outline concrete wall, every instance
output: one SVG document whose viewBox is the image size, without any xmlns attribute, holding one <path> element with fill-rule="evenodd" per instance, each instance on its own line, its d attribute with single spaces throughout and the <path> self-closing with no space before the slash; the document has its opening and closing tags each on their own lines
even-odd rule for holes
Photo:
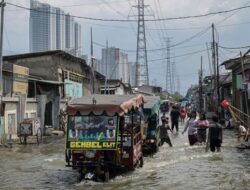
<svg viewBox="0 0 250 190">
<path fill-rule="evenodd" d="M 18 108 L 19 98 L 7 97 L 9 98 L 3 97 L 3 103 L 5 104 L 4 119 L 3 117 L 4 127 L 4 133 L 8 135 L 9 134 L 13 135 L 12 136 L 12 138 L 16 138 L 17 136 L 17 125 L 19 121 L 18 122 L 19 115 L 17 115 L 21 112 L 18 112 Z"/>
<path fill-rule="evenodd" d="M 120 87 L 117 87 L 115 93 L 117 95 L 124 95 L 125 93 L 123 85 L 120 85 Z"/>
<path fill-rule="evenodd" d="M 12 64 L 16 64 L 21 66 L 28 67 L 29 69 L 29 74 L 35 76 L 39 76 L 46 80 L 57 80 L 57 70 L 55 69 L 55 65 L 56 64 L 52 63 L 52 57 L 49 55 L 45 56 L 35 57 L 23 58 L 15 59 L 7 61 L 5 59 L 4 64 L 4 68 L 12 69 Z"/>
<path fill-rule="evenodd" d="M 38 103 L 36 99 L 34 98 L 29 98 L 28 100 L 27 98 L 26 107 L 25 114 L 25 118 L 32 118 L 37 117 L 37 113 Z"/>
</svg>

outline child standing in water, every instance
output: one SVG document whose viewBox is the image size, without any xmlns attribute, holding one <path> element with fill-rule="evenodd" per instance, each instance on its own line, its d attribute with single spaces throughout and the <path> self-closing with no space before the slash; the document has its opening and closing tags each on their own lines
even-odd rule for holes
<svg viewBox="0 0 250 190">
<path fill-rule="evenodd" d="M 172 146 L 172 144 L 170 138 L 168 134 L 168 130 L 169 130 L 173 133 L 168 124 L 168 120 L 169 120 L 167 116 L 166 118 L 162 118 L 162 125 L 160 127 L 160 131 L 161 145 L 165 144 L 164 143 L 164 142 L 168 143 L 171 148 Z"/>
</svg>

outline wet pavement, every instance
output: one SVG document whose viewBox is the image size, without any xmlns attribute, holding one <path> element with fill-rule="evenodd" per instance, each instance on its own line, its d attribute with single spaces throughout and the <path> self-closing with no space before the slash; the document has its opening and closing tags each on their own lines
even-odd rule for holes
<svg viewBox="0 0 250 190">
<path fill-rule="evenodd" d="M 208 189 L 226 189 L 250 189 L 250 150 L 242 150 L 235 148 L 238 144 L 236 140 L 236 133 L 233 131 L 224 131 L 224 139 L 221 153 L 216 153 L 206 152 L 204 146 L 196 146 L 190 147 L 188 143 L 187 134 L 183 135 L 181 133 L 172 136 L 173 147 L 171 148 L 165 143 L 154 156 L 145 158 L 144 167 L 136 169 L 135 171 L 118 176 L 107 183 L 99 183 L 90 181 L 77 183 L 77 172 L 65 167 L 64 151 L 65 147 L 64 139 L 57 139 L 52 142 L 45 144 L 38 145 L 34 144 L 24 146 L 22 145 L 15 145 L 12 149 L 0 148 L 0 189 L 20 190 L 39 189 L 74 189 L 78 190 L 85 189 L 103 189 L 107 190 L 124 189 L 158 189 L 168 189 L 173 190 L 178 189 Z"/>
</svg>

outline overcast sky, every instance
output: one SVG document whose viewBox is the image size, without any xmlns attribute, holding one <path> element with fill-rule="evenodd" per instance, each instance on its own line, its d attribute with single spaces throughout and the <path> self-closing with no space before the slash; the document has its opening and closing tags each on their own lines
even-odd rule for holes
<svg viewBox="0 0 250 190">
<path fill-rule="evenodd" d="M 210 74 L 207 48 L 206 43 L 210 47 L 212 33 L 211 29 L 205 30 L 214 22 L 216 30 L 216 40 L 220 46 L 231 47 L 250 46 L 250 7 L 233 12 L 205 17 L 157 22 L 146 22 L 147 50 L 166 47 L 165 39 L 170 36 L 172 44 L 177 44 L 199 33 L 202 33 L 191 40 L 183 42 L 171 49 L 171 55 L 176 66 L 176 73 L 180 78 L 180 90 L 183 95 L 190 86 L 198 83 L 198 72 L 200 65 L 201 56 L 203 57 L 204 71 L 205 75 Z M 250 1 L 244 0 L 177 0 L 145 0 L 145 4 L 150 6 L 145 9 L 145 19 L 163 18 L 178 17 L 204 14 L 212 12 L 227 10 L 250 5 Z M 59 7 L 72 15 L 78 16 L 109 19 L 137 19 L 133 15 L 137 14 L 137 10 L 131 6 L 136 5 L 137 0 L 40 0 L 40 2 L 45 2 L 55 6 Z M 107 39 L 110 45 L 125 50 L 136 50 L 136 40 L 137 22 L 105 22 L 80 19 L 74 19 L 82 25 L 83 46 L 82 50 L 84 54 L 89 54 L 90 50 L 90 28 L 92 25 L 93 31 L 93 37 L 95 42 L 105 45 Z M 5 9 L 4 40 L 4 55 L 10 54 L 25 53 L 29 51 L 29 11 L 18 8 L 7 4 Z M 166 51 L 148 51 L 148 57 L 149 73 L 150 83 L 155 83 L 165 89 L 166 85 L 166 60 L 153 61 L 159 59 L 166 58 Z M 219 48 L 219 60 L 220 62 L 238 55 L 240 50 L 236 50 Z M 30 0 L 5 0 L 8 2 L 27 7 L 29 7 Z M 94 49 L 95 57 L 101 58 L 101 47 L 95 44 Z M 135 52 L 127 52 L 129 56 L 129 61 L 135 62 Z M 244 52 L 248 49 L 240 49 Z"/>
</svg>

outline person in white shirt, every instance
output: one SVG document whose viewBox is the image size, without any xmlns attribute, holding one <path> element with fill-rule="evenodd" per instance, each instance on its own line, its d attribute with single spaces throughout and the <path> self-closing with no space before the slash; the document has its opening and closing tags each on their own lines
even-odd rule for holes
<svg viewBox="0 0 250 190">
<path fill-rule="evenodd" d="M 191 146 L 192 146 L 198 142 L 197 135 L 197 120 L 196 115 L 197 117 L 196 111 L 192 111 L 191 114 L 190 118 L 188 120 L 185 125 L 184 131 L 181 133 L 183 134 L 185 133 L 188 128 L 188 137 L 190 145 Z"/>
</svg>

